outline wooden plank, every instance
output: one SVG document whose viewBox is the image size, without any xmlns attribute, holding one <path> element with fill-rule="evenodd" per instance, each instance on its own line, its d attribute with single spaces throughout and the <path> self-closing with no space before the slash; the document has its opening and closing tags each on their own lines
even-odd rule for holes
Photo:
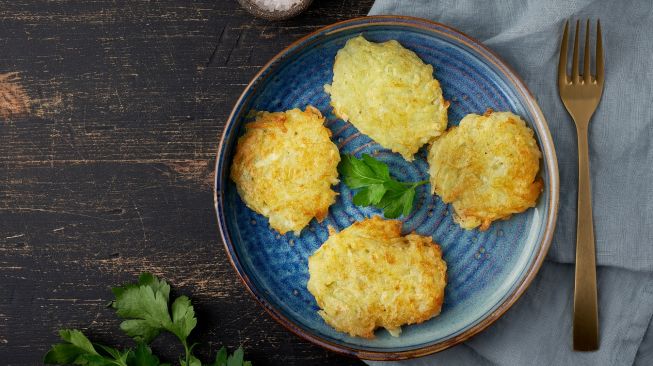
<svg viewBox="0 0 653 366">
<path fill-rule="evenodd" d="M 56 331 L 62 328 L 82 328 L 95 340 L 113 345 L 130 345 L 130 341 L 119 331 L 117 318 L 105 305 L 111 298 L 110 286 L 133 280 L 140 271 L 151 271 L 171 281 L 177 293 L 191 295 L 200 320 L 195 340 L 203 344 L 197 349 L 204 359 L 222 344 L 232 348 L 242 344 L 256 365 L 354 365 L 362 362 L 332 354 L 297 338 L 278 325 L 252 300 L 229 265 L 217 231 L 213 209 L 211 181 L 217 142 L 231 107 L 247 82 L 269 58 L 292 41 L 324 25 L 366 13 L 373 1 L 317 1 L 301 18 L 277 23 L 252 18 L 233 1 L 218 0 L 182 1 L 84 1 L 52 0 L 41 2 L 18 0 L 0 5 L 0 75 L 5 75 L 5 90 L 22 90 L 24 94 L 18 110 L 0 102 L 0 149 L 0 360 L 9 365 L 38 365 L 43 354 L 57 340 Z M 161 337 L 152 347 L 166 359 L 173 362 L 180 351 L 171 338 Z"/>
</svg>

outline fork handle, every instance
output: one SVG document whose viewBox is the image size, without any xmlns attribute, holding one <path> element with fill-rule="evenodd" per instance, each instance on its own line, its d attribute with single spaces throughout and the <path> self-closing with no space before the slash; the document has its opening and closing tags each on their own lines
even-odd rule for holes
<svg viewBox="0 0 653 366">
<path fill-rule="evenodd" d="M 586 128 L 577 128 L 578 140 L 578 154 L 579 158 L 577 224 L 576 263 L 575 270 L 574 307 L 573 330 L 573 346 L 575 351 L 593 351 L 599 349 L 598 311 L 595 248 L 591 198 L 591 189 L 588 146 L 588 132 Z"/>
</svg>

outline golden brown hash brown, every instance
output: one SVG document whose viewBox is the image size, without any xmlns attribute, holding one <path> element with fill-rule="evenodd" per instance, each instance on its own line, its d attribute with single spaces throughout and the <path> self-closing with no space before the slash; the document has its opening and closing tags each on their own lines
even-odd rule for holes
<svg viewBox="0 0 653 366">
<path fill-rule="evenodd" d="M 309 259 L 309 274 L 308 289 L 312 293 L 321 309 L 319 313 L 326 322 L 337 330 L 355 336 L 373 338 L 375 329 L 382 326 L 395 336 L 399 335 L 402 325 L 418 323 L 425 321 L 439 314 L 443 303 L 446 280 L 446 264 L 442 258 L 441 248 L 429 237 L 412 234 L 401 236 L 401 222 L 374 217 L 354 224 L 338 233 L 330 229 L 330 237 Z"/>
<path fill-rule="evenodd" d="M 452 127 L 443 135 L 433 142 L 428 155 L 432 189 L 446 203 L 452 203 L 455 213 L 455 219 L 464 229 L 471 229 L 480 226 L 480 230 L 487 230 L 493 221 L 508 218 L 513 214 L 525 211 L 530 207 L 534 207 L 543 188 L 543 181 L 537 176 L 541 154 L 532 131 L 519 116 L 509 112 L 496 112 L 488 111 L 485 115 L 469 114 L 463 118 L 458 127 Z"/>
<path fill-rule="evenodd" d="M 401 154 L 405 159 L 411 161 L 419 148 L 441 134 L 447 128 L 447 110 L 449 103 L 443 99 L 440 83 L 433 76 L 433 67 L 425 63 L 413 52 L 405 48 L 395 40 L 379 43 L 368 42 L 361 36 L 347 40 L 346 45 L 337 52 L 333 72 L 333 80 L 331 85 L 325 85 L 325 90 L 331 95 L 331 104 L 337 116 L 352 123 L 360 132 L 370 137 L 384 147 Z"/>
<path fill-rule="evenodd" d="M 305 111 L 294 109 L 283 112 L 258 112 L 255 121 L 248 123 L 245 127 L 247 132 L 239 139 L 231 170 L 231 176 L 243 201 L 253 210 L 269 218 L 270 226 L 282 234 L 292 230 L 297 236 L 314 216 L 319 222 L 326 217 L 330 205 L 334 203 L 337 193 L 332 190 L 331 186 L 338 183 L 337 166 L 340 160 L 339 152 L 336 146 L 330 139 L 331 132 L 323 125 L 324 119 L 318 110 L 309 105 Z"/>
</svg>

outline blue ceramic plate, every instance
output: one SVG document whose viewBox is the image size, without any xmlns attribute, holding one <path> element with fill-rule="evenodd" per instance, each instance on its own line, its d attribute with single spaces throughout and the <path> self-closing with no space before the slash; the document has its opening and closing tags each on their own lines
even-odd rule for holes
<svg viewBox="0 0 653 366">
<path fill-rule="evenodd" d="M 497 56 L 474 40 L 446 26 L 417 18 L 380 16 L 360 18 L 328 26 L 297 41 L 271 60 L 247 86 L 227 122 L 218 153 L 215 200 L 221 234 L 233 266 L 253 295 L 274 318 L 296 334 L 331 350 L 368 359 L 400 359 L 433 353 L 463 341 L 488 326 L 512 305 L 532 280 L 545 256 L 554 228 L 558 198 L 558 171 L 553 144 L 544 118 L 534 99 L 521 81 Z M 353 206 L 351 191 L 342 183 L 335 187 L 340 194 L 323 223 L 311 222 L 299 237 L 292 234 L 280 235 L 269 227 L 267 219 L 245 207 L 228 175 L 237 139 L 243 132 L 243 125 L 249 110 L 281 111 L 313 104 L 327 117 L 325 124 L 333 133 L 332 138 L 342 153 L 373 153 L 391 167 L 391 173 L 401 180 L 413 181 L 429 179 L 424 147 L 412 163 L 376 144 L 351 125 L 335 117 L 322 86 L 331 82 L 334 57 L 347 40 L 361 34 L 370 41 L 381 42 L 393 39 L 417 53 L 424 62 L 432 64 L 446 100 L 450 101 L 449 124 L 456 125 L 468 112 L 481 114 L 489 108 L 499 111 L 511 111 L 523 117 L 534 130 L 543 153 L 541 174 L 546 186 L 537 206 L 508 220 L 494 223 L 488 231 L 463 230 L 452 220 L 452 208 L 430 193 L 430 186 L 419 187 L 413 214 L 403 220 L 403 231 L 432 236 L 442 247 L 448 267 L 448 281 L 443 309 L 440 315 L 422 324 L 403 327 L 401 337 L 392 337 L 384 330 L 377 331 L 376 338 L 371 340 L 352 337 L 331 329 L 317 314 L 318 306 L 306 287 L 308 278 L 307 259 L 328 237 L 328 225 L 340 230 L 364 218 L 381 214 L 378 209 Z"/>
</svg>

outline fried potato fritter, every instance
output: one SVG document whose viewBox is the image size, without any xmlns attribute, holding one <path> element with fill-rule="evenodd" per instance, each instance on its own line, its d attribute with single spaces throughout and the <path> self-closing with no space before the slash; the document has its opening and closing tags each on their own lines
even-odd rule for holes
<svg viewBox="0 0 653 366">
<path fill-rule="evenodd" d="M 321 309 L 318 314 L 330 325 L 339 331 L 366 338 L 373 338 L 375 328 L 384 327 L 393 335 L 398 336 L 402 325 L 423 322 L 439 314 L 443 303 L 446 280 L 446 264 L 442 258 L 441 248 L 429 237 L 412 234 L 401 236 L 401 222 L 396 220 L 383 220 L 378 216 L 354 224 L 338 233 L 330 228 L 330 237 L 309 259 L 309 273 L 308 290 L 312 293 Z"/>
<path fill-rule="evenodd" d="M 480 226 L 480 230 L 486 230 L 494 220 L 509 218 L 513 214 L 525 211 L 530 207 L 534 207 L 543 187 L 542 179 L 537 176 L 541 154 L 532 131 L 519 116 L 509 112 L 493 112 L 489 110 L 484 115 L 470 114 L 463 118 L 458 127 L 452 127 L 443 135 L 433 142 L 428 155 L 432 190 L 440 196 L 445 203 L 452 203 L 455 213 L 455 219 L 464 229 L 472 229 Z"/>
<path fill-rule="evenodd" d="M 248 207 L 269 218 L 270 226 L 282 234 L 292 230 L 297 236 L 314 216 L 319 222 L 327 216 L 329 206 L 334 203 L 337 193 L 332 190 L 331 186 L 338 183 L 337 166 L 340 160 L 338 148 L 330 139 L 331 133 L 323 124 L 324 119 L 318 110 L 309 105 L 303 113 L 300 109 L 294 109 L 283 112 L 258 112 L 256 119 L 245 126 L 247 132 L 239 139 L 231 169 L 231 178 L 236 184 L 238 192 Z"/>
<path fill-rule="evenodd" d="M 331 95 L 331 104 L 337 116 L 352 123 L 359 131 L 368 136 L 384 147 L 401 154 L 406 160 L 411 161 L 419 148 L 441 134 L 447 128 L 447 110 L 449 103 L 443 99 L 440 83 L 433 76 L 433 67 L 425 63 L 413 52 L 403 47 L 395 40 L 379 43 L 368 42 L 361 36 L 347 40 L 346 45 L 337 52 L 333 72 L 333 80 L 331 85 L 325 85 L 325 90 Z"/>
</svg>

